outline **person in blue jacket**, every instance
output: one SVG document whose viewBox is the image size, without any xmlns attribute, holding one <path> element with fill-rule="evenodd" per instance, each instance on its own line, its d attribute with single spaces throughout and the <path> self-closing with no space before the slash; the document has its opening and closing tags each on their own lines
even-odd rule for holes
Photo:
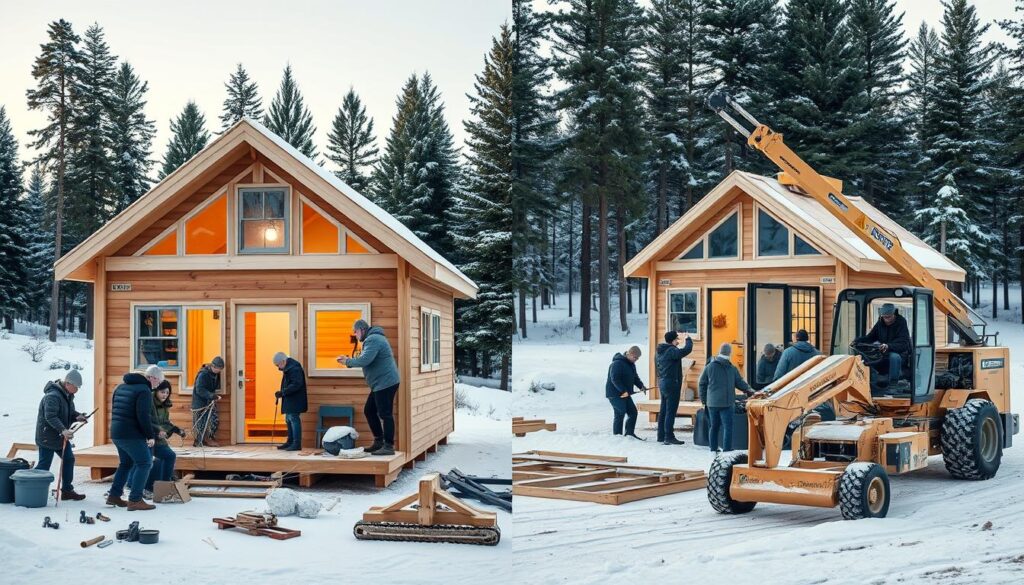
<svg viewBox="0 0 1024 585">
<path fill-rule="evenodd" d="M 640 357 L 642 352 L 638 346 L 632 346 L 623 354 L 619 353 L 615 354 L 609 367 L 606 384 L 606 397 L 612 406 L 614 412 L 613 421 L 613 434 L 629 436 L 641 440 L 635 433 L 637 410 L 631 396 L 636 393 L 634 387 L 646 392 L 646 388 L 637 373 L 635 363 Z M 625 432 L 622 431 L 625 418 Z"/>
<path fill-rule="evenodd" d="M 800 329 L 795 334 L 795 343 L 784 350 L 776 368 L 773 381 L 778 380 L 811 358 L 820 354 L 819 350 L 809 343 L 809 335 L 806 330 Z"/>
<path fill-rule="evenodd" d="M 674 425 L 681 394 L 683 379 L 681 360 L 691 353 L 693 345 L 690 335 L 685 333 L 682 339 L 677 331 L 669 331 L 664 334 L 665 343 L 659 343 L 656 349 L 656 363 L 660 401 L 658 419 L 657 442 L 669 445 L 682 445 L 685 441 L 678 440 L 674 435 Z M 683 347 L 679 347 L 681 342 L 685 342 Z"/>
<path fill-rule="evenodd" d="M 285 417 L 287 432 L 287 442 L 277 448 L 286 451 L 296 451 L 301 450 L 302 429 L 300 415 L 308 411 L 308 404 L 306 382 L 304 370 L 300 363 L 282 352 L 277 352 L 273 357 L 273 362 L 278 369 L 282 371 L 280 390 L 275 393 L 275 397 L 281 401 L 281 412 Z"/>
<path fill-rule="evenodd" d="M 371 327 L 365 320 L 360 319 L 353 324 L 353 332 L 363 344 L 361 353 L 355 357 L 340 356 L 337 361 L 347 367 L 358 367 L 363 369 L 363 373 L 370 390 L 364 408 L 364 415 L 374 437 L 373 445 L 363 450 L 373 455 L 384 456 L 394 455 L 395 427 L 393 412 L 393 404 L 400 385 L 400 376 L 392 349 L 380 326 Z"/>
<path fill-rule="evenodd" d="M 149 510 L 156 508 L 143 500 L 143 491 L 153 464 L 151 448 L 155 445 L 156 434 L 152 420 L 153 398 L 152 390 L 164 382 L 164 374 L 158 366 L 150 364 L 143 374 L 133 372 L 123 375 L 123 383 L 116 387 L 112 396 L 110 436 L 119 456 L 119 463 L 106 501 L 107 505 L 126 507 L 128 511 Z M 130 481 L 129 499 L 126 503 L 122 498 L 125 486 Z"/>
</svg>

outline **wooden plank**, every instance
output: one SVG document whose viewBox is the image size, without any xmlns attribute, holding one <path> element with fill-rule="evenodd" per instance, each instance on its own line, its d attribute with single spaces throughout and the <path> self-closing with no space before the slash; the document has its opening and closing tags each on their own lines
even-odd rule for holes
<svg viewBox="0 0 1024 585">
<path fill-rule="evenodd" d="M 542 487 L 570 487 L 575 485 L 586 484 L 599 480 L 608 479 L 616 477 L 617 473 L 614 469 L 601 469 L 569 475 L 561 475 L 539 479 L 520 481 L 518 485 Z"/>
<path fill-rule="evenodd" d="M 623 456 L 595 455 L 561 452 L 541 450 L 533 450 L 526 453 L 537 456 L 545 456 L 561 458 L 581 459 L 585 459 L 603 461 L 619 462 L 624 463 L 628 461 L 628 458 Z"/>
<path fill-rule="evenodd" d="M 106 397 L 106 386 L 105 379 L 107 343 L 107 286 L 106 257 L 99 257 L 96 262 L 96 274 L 93 297 L 94 307 L 94 369 L 93 384 L 94 404 L 97 409 L 94 419 L 93 440 L 94 444 L 103 444 L 107 442 L 109 429 L 106 423 L 108 401 Z"/>
<path fill-rule="evenodd" d="M 417 511 L 417 522 L 421 525 L 433 525 L 436 511 L 436 505 L 434 496 L 436 491 L 440 489 L 439 474 L 434 473 L 423 477 L 419 483 L 419 507 Z"/>
<path fill-rule="evenodd" d="M 34 444 L 30 443 L 19 443 L 15 442 L 17 443 L 13 443 L 7 454 L 6 458 L 11 459 L 16 458 L 19 451 L 33 451 L 38 452 L 38 446 Z"/>
</svg>

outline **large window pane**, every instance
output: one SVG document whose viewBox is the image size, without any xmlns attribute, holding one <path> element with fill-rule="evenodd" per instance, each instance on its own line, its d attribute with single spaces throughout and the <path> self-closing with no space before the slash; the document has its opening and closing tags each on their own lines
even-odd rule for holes
<svg viewBox="0 0 1024 585">
<path fill-rule="evenodd" d="M 248 219 L 262 219 L 263 215 L 263 196 L 262 192 L 256 191 L 247 191 L 242 193 L 242 217 Z"/>
<path fill-rule="evenodd" d="M 432 364 L 439 365 L 441 360 L 441 316 L 438 314 L 433 314 L 431 321 L 431 330 L 433 347 L 432 360 Z"/>
<path fill-rule="evenodd" d="M 310 304 L 309 309 L 308 321 L 310 329 L 310 341 L 308 361 L 311 365 L 311 373 L 325 376 L 338 375 L 349 368 L 337 362 L 339 356 L 356 357 L 360 354 L 362 345 L 353 334 L 353 324 L 360 319 L 369 320 L 370 305 L 361 303 L 349 303 L 347 304 Z M 359 368 L 351 368 L 357 372 Z"/>
<path fill-rule="evenodd" d="M 758 213 L 758 254 L 761 256 L 785 256 L 789 254 L 789 231 L 785 226 L 759 208 Z"/>
<path fill-rule="evenodd" d="M 738 256 L 738 215 L 734 213 L 714 230 L 709 234 L 708 241 L 709 251 L 708 258 L 734 258 Z"/>
<path fill-rule="evenodd" d="M 289 248 L 288 243 L 288 213 L 287 198 L 283 190 L 266 191 L 246 190 L 241 193 L 243 212 L 240 220 L 240 248 L 242 252 L 273 253 L 287 253 Z"/>
<path fill-rule="evenodd" d="M 285 218 L 285 197 L 283 191 L 269 191 L 264 193 L 264 218 Z"/>
<path fill-rule="evenodd" d="M 302 204 L 302 252 L 309 254 L 337 254 L 339 250 L 339 228 L 307 203 Z"/>
<path fill-rule="evenodd" d="M 675 331 L 696 334 L 698 329 L 698 295 L 697 291 L 674 291 L 669 294 L 669 326 Z"/>
<path fill-rule="evenodd" d="M 225 196 L 221 196 L 197 214 L 185 222 L 185 254 L 227 254 L 227 200 Z"/>
<path fill-rule="evenodd" d="M 139 368 L 154 364 L 169 369 L 179 369 L 179 319 L 180 309 L 176 307 L 136 307 L 135 345 L 136 361 L 135 367 Z"/>
<path fill-rule="evenodd" d="M 214 357 L 222 355 L 222 344 L 221 313 L 220 309 L 206 308 L 186 310 L 186 327 L 187 333 L 186 346 L 187 358 L 186 362 L 187 376 L 184 385 L 191 388 L 199 371 L 202 366 L 209 363 Z"/>
</svg>

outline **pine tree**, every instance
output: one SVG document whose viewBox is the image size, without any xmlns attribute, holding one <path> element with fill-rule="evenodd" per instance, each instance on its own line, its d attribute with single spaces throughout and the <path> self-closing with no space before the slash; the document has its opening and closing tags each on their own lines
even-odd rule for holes
<svg viewBox="0 0 1024 585">
<path fill-rule="evenodd" d="M 145 98 L 149 84 L 139 78 L 129 63 L 123 62 L 119 68 L 114 79 L 110 111 L 110 130 L 114 168 L 114 183 L 115 195 L 112 214 L 118 213 L 136 200 L 149 189 L 150 181 L 148 174 L 154 161 L 150 159 L 152 142 L 155 131 L 155 123 L 145 115 Z"/>
<path fill-rule="evenodd" d="M 47 188 L 40 165 L 34 165 L 30 177 L 23 201 L 24 221 L 21 222 L 22 236 L 26 246 L 24 259 L 27 282 L 31 285 L 27 288 L 25 297 L 28 319 L 39 322 L 43 315 L 47 314 L 53 278 L 54 251 L 53 242 L 53 225 L 52 208 L 46 204 Z"/>
<path fill-rule="evenodd" d="M 13 329 L 13 318 L 27 309 L 25 297 L 29 284 L 25 270 L 25 243 L 23 239 L 22 224 L 26 219 L 21 202 L 22 174 L 17 152 L 18 146 L 5 107 L 0 106 L 0 210 L 4 210 L 0 215 L 0 328 Z"/>
<path fill-rule="evenodd" d="M 494 39 L 482 72 L 476 76 L 475 94 L 469 96 L 472 119 L 463 123 L 467 134 L 468 186 L 458 197 L 456 208 L 455 243 L 463 259 L 460 268 L 480 286 L 477 299 L 460 303 L 456 335 L 458 347 L 499 356 L 501 364 L 501 389 L 508 389 L 511 359 L 510 340 L 514 332 L 513 303 L 514 279 L 508 269 L 512 255 L 511 200 L 515 175 L 513 168 L 513 67 L 515 51 L 510 26 L 502 25 L 499 38 Z"/>
<path fill-rule="evenodd" d="M 45 110 L 48 120 L 44 127 L 28 132 L 35 140 L 30 146 L 40 151 L 37 161 L 47 167 L 56 166 L 55 196 L 53 201 L 54 229 L 54 262 L 63 254 L 62 245 L 66 171 L 71 145 L 68 134 L 74 113 L 74 99 L 83 70 L 83 58 L 77 46 L 80 39 L 73 31 L 70 23 L 62 19 L 51 23 L 48 30 L 49 41 L 41 46 L 41 53 L 33 64 L 32 74 L 37 82 L 37 87 L 27 91 L 28 109 L 33 110 Z M 57 327 L 57 303 L 60 285 L 59 281 L 53 281 L 50 299 L 49 324 L 49 340 L 55 342 Z"/>
<path fill-rule="evenodd" d="M 176 120 L 171 121 L 171 130 L 172 136 L 165 153 L 159 177 L 161 180 L 191 158 L 205 147 L 210 136 L 205 127 L 205 117 L 194 102 L 190 100 Z"/>
<path fill-rule="evenodd" d="M 222 127 L 221 132 L 226 130 L 244 117 L 257 120 L 263 117 L 262 100 L 258 93 L 257 83 L 251 79 L 241 63 L 238 63 L 235 72 L 231 74 L 225 85 L 227 96 L 224 101 L 222 114 L 220 116 Z"/>
<path fill-rule="evenodd" d="M 373 119 L 367 116 L 365 107 L 351 87 L 333 121 L 331 132 L 328 136 L 328 158 L 340 168 L 335 174 L 358 192 L 362 192 L 368 187 L 368 176 L 366 170 L 371 169 L 376 159 L 378 151 L 374 134 Z"/>
<path fill-rule="evenodd" d="M 1015 41 L 1016 47 L 1006 50 L 1010 74 L 1019 81 L 1009 86 L 1000 107 L 999 123 L 1002 127 L 1003 144 L 1000 150 L 999 165 L 1006 170 L 1007 194 L 1010 211 L 1009 223 L 1018 230 L 1016 241 L 1020 244 L 1017 249 L 1018 273 L 1018 281 L 1024 283 L 1024 121 L 1020 114 L 1024 109 L 1024 85 L 1019 80 L 1024 79 L 1024 0 L 1016 0 L 1016 10 L 1019 20 L 1008 19 L 1000 21 L 999 25 L 1009 37 Z M 1022 287 L 1021 299 L 1024 303 L 1024 287 Z"/>
<path fill-rule="evenodd" d="M 313 136 L 316 130 L 311 115 L 293 78 L 291 65 L 287 65 L 284 71 L 281 84 L 263 123 L 270 129 L 302 153 L 311 158 L 315 158 L 317 153 L 313 141 Z"/>
<path fill-rule="evenodd" d="M 916 217 L 927 228 L 924 240 L 960 266 L 971 267 L 977 252 L 976 248 L 992 239 L 974 223 L 965 209 L 965 199 L 952 174 L 948 174 L 944 177 L 943 184 L 931 200 L 931 205 L 915 212 Z"/>
<path fill-rule="evenodd" d="M 929 126 L 926 122 L 930 116 L 934 101 L 934 90 L 936 82 L 936 62 L 940 48 L 938 35 L 923 21 L 915 38 L 911 41 L 908 49 L 909 69 L 907 80 L 908 89 L 906 102 L 908 107 L 909 124 L 912 130 L 911 157 L 912 166 L 907 173 L 908 208 L 919 209 L 928 205 L 932 195 L 925 177 L 926 171 L 931 165 L 928 155 L 932 139 Z M 920 234 L 924 233 L 923 226 L 918 224 L 913 227 Z"/>
</svg>

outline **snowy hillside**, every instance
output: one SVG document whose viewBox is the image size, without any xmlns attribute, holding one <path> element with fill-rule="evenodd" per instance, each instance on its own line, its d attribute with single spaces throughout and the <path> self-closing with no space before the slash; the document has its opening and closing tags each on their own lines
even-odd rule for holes
<svg viewBox="0 0 1024 585">
<path fill-rule="evenodd" d="M 30 509 L 0 504 L 0 558 L 5 559 L 5 573 L 0 582 L 11 585 L 36 584 L 57 574 L 73 572 L 75 581 L 101 583 L 221 584 L 274 581 L 280 583 L 351 582 L 359 581 L 410 584 L 465 582 L 481 574 L 506 574 L 511 552 L 512 523 L 510 514 L 498 511 L 503 541 L 496 547 L 442 544 L 355 541 L 351 527 L 371 505 L 385 505 L 415 491 L 419 476 L 456 467 L 469 474 L 508 477 L 510 473 L 510 393 L 461 384 L 457 387 L 470 406 L 456 411 L 456 430 L 442 448 L 384 490 L 375 489 L 369 477 L 323 480 L 307 491 L 327 506 L 338 500 L 332 511 L 323 510 L 317 519 L 281 518 L 280 525 L 302 531 L 301 537 L 282 542 L 218 529 L 210 520 L 248 509 L 264 509 L 260 499 L 197 498 L 186 504 L 160 504 L 155 511 L 131 513 L 101 505 L 109 484 L 91 482 L 86 469 L 79 467 L 74 487 L 88 496 L 85 501 L 62 503 L 60 508 Z M 76 407 L 83 412 L 92 410 L 92 353 L 81 339 L 61 341 L 47 352 L 40 363 L 32 363 L 20 347 L 31 340 L 24 335 L 0 339 L 0 456 L 12 442 L 33 442 L 37 408 L 45 381 L 61 377 L 64 372 L 47 369 L 51 361 L 61 358 L 84 366 L 85 386 L 76 397 Z M 79 541 L 103 534 L 112 538 L 115 530 L 125 529 L 132 520 L 139 520 L 143 528 L 160 529 L 160 543 L 154 547 L 118 542 L 107 548 L 80 548 Z M 109 524 L 82 525 L 77 521 L 80 509 L 93 516 L 99 510 L 113 518 Z M 91 432 L 84 432 L 74 440 L 77 447 L 91 446 Z M 61 524 L 59 531 L 41 528 L 44 515 Z M 211 537 L 218 550 L 202 541 Z M 55 474 L 60 464 L 55 461 L 52 470 Z"/>
<path fill-rule="evenodd" d="M 1024 583 L 1024 435 L 1015 436 L 1016 446 L 1004 452 L 999 476 L 987 482 L 955 481 L 948 476 L 940 457 L 932 457 L 928 469 L 891 479 L 892 499 L 887 519 L 843 521 L 838 510 L 759 504 L 752 513 L 738 517 L 713 513 L 702 490 L 611 506 L 530 498 L 516 498 L 514 551 L 517 565 L 529 568 L 533 583 L 606 584 L 610 578 L 639 583 L 666 582 L 716 582 L 764 584 Z M 707 470 L 713 458 L 706 448 L 693 445 L 691 433 L 676 433 L 687 444 L 667 447 L 654 442 L 654 426 L 641 411 L 637 431 L 647 442 L 611 435 L 612 410 L 604 397 L 604 378 L 612 354 L 634 344 L 647 351 L 646 316 L 633 316 L 630 335 L 614 332 L 611 345 L 585 344 L 567 321 L 564 296 L 558 308 L 541 311 L 538 324 L 530 324 L 529 339 L 514 341 L 514 415 L 557 422 L 557 432 L 540 431 L 513 440 L 513 453 L 532 449 L 628 456 L 631 463 Z M 1024 409 L 1024 326 L 1000 319 L 991 326 L 1014 354 L 1011 375 L 1015 413 Z M 646 355 L 637 363 L 641 378 L 650 385 Z M 552 381 L 556 390 L 529 389 Z M 1019 306 L 1004 317 L 1020 320 Z"/>
</svg>

